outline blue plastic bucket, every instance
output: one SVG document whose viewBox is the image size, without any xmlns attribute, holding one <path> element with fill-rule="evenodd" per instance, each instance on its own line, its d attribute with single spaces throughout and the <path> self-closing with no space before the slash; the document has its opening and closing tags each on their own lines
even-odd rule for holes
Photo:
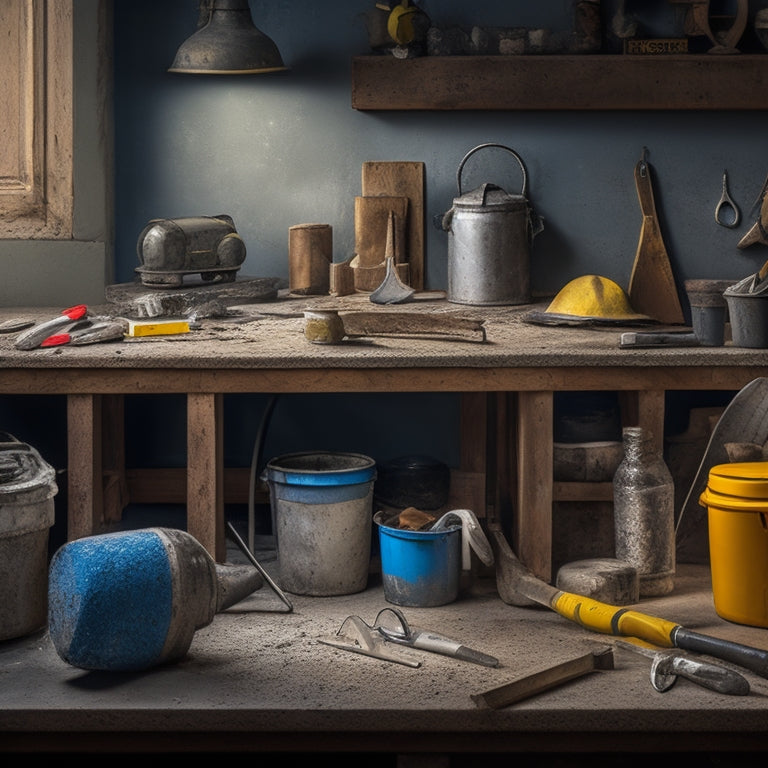
<svg viewBox="0 0 768 768">
<path fill-rule="evenodd" d="M 266 466 L 278 553 L 281 587 L 290 593 L 317 596 L 345 595 L 366 589 L 370 567 L 373 488 L 376 474 L 374 460 L 361 454 L 324 452 L 309 452 L 285 455 L 271 460 Z"/>
<path fill-rule="evenodd" d="M 460 574 L 461 524 L 438 531 L 417 531 L 394 528 L 383 524 L 380 511 L 373 518 L 378 527 L 383 589 L 386 601 L 400 606 L 411 607 L 432 607 L 452 603 L 458 596 Z"/>
</svg>

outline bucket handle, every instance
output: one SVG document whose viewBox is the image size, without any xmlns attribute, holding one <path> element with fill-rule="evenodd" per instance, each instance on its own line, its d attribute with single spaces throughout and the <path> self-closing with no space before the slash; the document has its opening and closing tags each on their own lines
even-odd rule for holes
<svg viewBox="0 0 768 768">
<path fill-rule="evenodd" d="M 524 164 L 520 156 L 512 149 L 504 145 L 497 143 L 485 143 L 475 147 L 464 156 L 459 165 L 457 171 L 457 185 L 459 198 L 462 194 L 462 171 L 465 164 L 470 157 L 477 152 L 482 149 L 494 147 L 503 149 L 512 154 L 519 164 L 522 174 L 522 196 L 527 199 L 527 172 Z"/>
</svg>

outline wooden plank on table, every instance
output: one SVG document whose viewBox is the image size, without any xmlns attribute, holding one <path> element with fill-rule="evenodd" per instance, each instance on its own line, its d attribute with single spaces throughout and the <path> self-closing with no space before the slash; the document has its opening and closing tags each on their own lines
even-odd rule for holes
<svg viewBox="0 0 768 768">
<path fill-rule="evenodd" d="M 356 265 L 365 269 L 381 268 L 382 276 L 374 287 L 377 287 L 383 276 L 388 231 L 392 213 L 394 213 L 393 254 L 396 264 L 408 259 L 402 251 L 402 245 L 405 238 L 409 201 L 405 196 L 377 195 L 375 196 L 359 196 L 355 198 L 355 213 L 354 217 Z"/>
<path fill-rule="evenodd" d="M 425 266 L 425 208 L 424 204 L 425 184 L 425 166 L 423 162 L 400 161 L 367 161 L 362 164 L 362 196 L 400 196 L 408 198 L 408 213 L 406 225 L 406 254 L 410 269 L 409 285 L 418 291 L 424 290 Z"/>
</svg>

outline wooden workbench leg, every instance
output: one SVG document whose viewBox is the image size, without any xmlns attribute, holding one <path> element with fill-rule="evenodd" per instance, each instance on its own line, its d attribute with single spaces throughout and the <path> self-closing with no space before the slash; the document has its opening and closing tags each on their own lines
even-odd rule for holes
<svg viewBox="0 0 768 768">
<path fill-rule="evenodd" d="M 103 516 L 105 524 L 121 522 L 123 511 L 129 502 L 125 465 L 125 430 L 124 395 L 102 395 L 102 453 L 103 487 Z"/>
<path fill-rule="evenodd" d="M 67 396 L 68 494 L 67 502 L 68 516 L 68 541 L 99 533 L 103 523 L 102 423 L 101 395 L 71 394 Z"/>
<path fill-rule="evenodd" d="M 622 421 L 624 426 L 640 426 L 653 433 L 656 449 L 663 453 L 664 445 L 665 403 L 665 390 L 650 390 L 648 391 L 631 391 L 619 393 L 622 410 Z"/>
<path fill-rule="evenodd" d="M 487 482 L 488 460 L 486 441 L 487 437 L 487 399 L 489 395 L 483 392 L 467 392 L 461 394 L 460 427 L 460 467 L 452 472 L 449 504 L 455 508 L 471 509 L 480 520 L 487 515 Z"/>
<path fill-rule="evenodd" d="M 517 470 L 515 437 L 516 433 L 514 414 L 514 393 L 502 392 L 488 393 L 489 401 L 488 480 L 487 484 L 488 504 L 488 520 L 508 531 L 514 516 L 517 486 Z"/>
<path fill-rule="evenodd" d="M 550 583 L 552 563 L 553 454 L 553 392 L 518 392 L 516 451 L 518 483 L 516 505 L 513 518 L 513 545 L 519 558 L 536 576 Z"/>
<path fill-rule="evenodd" d="M 224 562 L 226 554 L 223 483 L 223 394 L 193 394 L 187 394 L 187 529 L 206 549 L 217 562 Z"/>
</svg>

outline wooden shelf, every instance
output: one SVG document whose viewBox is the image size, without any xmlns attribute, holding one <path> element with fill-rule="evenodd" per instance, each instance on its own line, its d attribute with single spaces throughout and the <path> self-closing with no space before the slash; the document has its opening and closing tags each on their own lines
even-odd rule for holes
<svg viewBox="0 0 768 768">
<path fill-rule="evenodd" d="M 357 56 L 352 61 L 352 108 L 362 110 L 768 110 L 768 54 L 694 54 L 649 56 L 605 55 L 478 56 L 429 56 L 404 60 L 382 55 Z"/>
</svg>

